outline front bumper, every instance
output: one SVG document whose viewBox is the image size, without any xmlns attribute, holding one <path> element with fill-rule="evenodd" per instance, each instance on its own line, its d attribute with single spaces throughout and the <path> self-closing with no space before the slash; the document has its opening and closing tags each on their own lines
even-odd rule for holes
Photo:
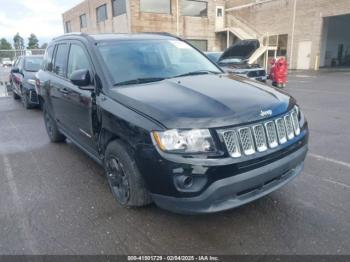
<svg viewBox="0 0 350 262">
<path fill-rule="evenodd" d="M 199 195 L 192 197 L 173 197 L 156 194 L 152 194 L 153 200 L 159 207 L 179 213 L 191 214 L 206 213 L 210 213 L 222 211 L 234 208 L 255 200 L 264 196 L 286 184 L 299 174 L 302 170 L 304 161 L 308 149 L 307 144 L 294 152 L 276 161 L 264 166 L 242 173 L 216 181 L 209 186 L 206 190 Z"/>
</svg>

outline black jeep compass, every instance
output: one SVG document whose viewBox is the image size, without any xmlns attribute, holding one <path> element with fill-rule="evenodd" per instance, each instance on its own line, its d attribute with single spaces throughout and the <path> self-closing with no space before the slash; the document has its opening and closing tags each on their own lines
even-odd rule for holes
<svg viewBox="0 0 350 262">
<path fill-rule="evenodd" d="M 69 34 L 54 39 L 47 48 L 42 69 L 38 74 L 41 96 L 44 100 L 44 118 L 48 134 L 52 142 L 60 142 L 68 138 L 104 167 L 111 190 L 117 201 L 124 206 L 143 206 L 153 201 L 160 207 L 180 213 L 205 213 L 221 211 L 239 206 L 259 198 L 277 189 L 290 181 L 301 172 L 307 151 L 308 127 L 303 114 L 292 97 L 260 83 L 226 74 L 199 51 L 181 39 L 166 34 L 105 34 L 99 35 Z"/>
</svg>

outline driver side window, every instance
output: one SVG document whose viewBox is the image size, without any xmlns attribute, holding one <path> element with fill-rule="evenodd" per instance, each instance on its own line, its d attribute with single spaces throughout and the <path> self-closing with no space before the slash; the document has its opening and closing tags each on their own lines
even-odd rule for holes
<svg viewBox="0 0 350 262">
<path fill-rule="evenodd" d="M 86 54 L 81 46 L 74 44 L 72 44 L 70 49 L 69 56 L 67 72 L 68 79 L 74 71 L 82 69 L 86 69 L 90 71 L 90 65 L 89 60 Z"/>
</svg>

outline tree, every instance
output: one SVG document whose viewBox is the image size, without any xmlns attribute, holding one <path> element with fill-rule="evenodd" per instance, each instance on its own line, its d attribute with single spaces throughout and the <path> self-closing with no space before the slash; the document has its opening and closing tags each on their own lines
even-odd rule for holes
<svg viewBox="0 0 350 262">
<path fill-rule="evenodd" d="M 14 45 L 15 49 L 19 50 L 20 49 L 24 49 L 24 40 L 19 34 L 18 32 L 14 37 L 13 39 L 14 43 Z"/>
<path fill-rule="evenodd" d="M 48 43 L 45 43 L 41 45 L 40 48 L 41 49 L 46 49 L 48 45 Z"/>
<path fill-rule="evenodd" d="M 27 49 L 38 49 L 39 47 L 39 41 L 35 34 L 32 33 L 32 35 L 31 33 L 28 39 L 28 44 Z"/>
<path fill-rule="evenodd" d="M 7 40 L 8 39 L 2 38 L 0 40 L 0 50 L 8 50 L 12 50 L 12 46 L 11 45 Z M 4 51 L 2 52 L 0 51 L 0 61 L 3 58 L 8 57 L 12 58 L 13 54 L 13 52 L 8 52 Z"/>
<path fill-rule="evenodd" d="M 8 39 L 2 38 L 0 40 L 0 50 L 11 50 L 12 48 L 11 44 L 6 40 Z"/>
</svg>

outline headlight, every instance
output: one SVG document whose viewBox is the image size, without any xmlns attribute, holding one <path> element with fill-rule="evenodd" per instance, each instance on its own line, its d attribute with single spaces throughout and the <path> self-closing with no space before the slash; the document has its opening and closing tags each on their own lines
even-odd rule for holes
<svg viewBox="0 0 350 262">
<path fill-rule="evenodd" d="M 152 132 L 152 135 L 159 148 L 163 151 L 177 153 L 207 153 L 216 151 L 215 145 L 209 130 L 205 129 L 179 130 L 173 129 L 169 130 L 160 132 L 156 131 Z"/>
<path fill-rule="evenodd" d="M 33 79 L 28 79 L 27 82 L 28 83 L 31 85 L 34 85 L 35 87 L 35 80 Z"/>
</svg>

